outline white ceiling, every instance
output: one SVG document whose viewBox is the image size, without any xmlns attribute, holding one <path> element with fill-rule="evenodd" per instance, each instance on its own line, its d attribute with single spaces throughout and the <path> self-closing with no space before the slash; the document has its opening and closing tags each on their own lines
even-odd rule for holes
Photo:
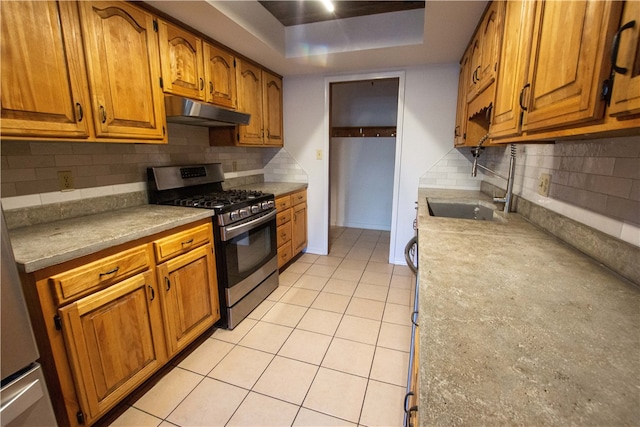
<svg viewBox="0 0 640 427">
<path fill-rule="evenodd" d="M 405 12 L 399 12 L 295 26 L 286 28 L 255 0 L 226 1 L 204 0 L 176 1 L 153 0 L 146 3 L 247 57 L 284 76 L 302 74 L 333 74 L 395 68 L 424 64 L 451 63 L 458 62 L 487 4 L 486 0 L 427 1 L 424 11 L 419 9 L 414 12 L 425 16 L 410 16 Z M 300 54 L 306 50 L 309 54 Z"/>
</svg>

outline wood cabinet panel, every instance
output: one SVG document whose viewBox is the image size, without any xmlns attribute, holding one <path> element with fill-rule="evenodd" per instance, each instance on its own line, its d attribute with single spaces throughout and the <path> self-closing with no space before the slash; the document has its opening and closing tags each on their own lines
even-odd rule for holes
<svg viewBox="0 0 640 427">
<path fill-rule="evenodd" d="M 160 86 L 160 68 L 157 36 L 154 31 L 154 18 L 151 14 L 128 3 L 115 1 L 103 2 L 79 2 L 83 38 L 91 91 L 96 133 L 98 137 L 115 138 L 153 139 L 162 140 L 165 135 L 165 119 L 163 96 Z"/>
<path fill-rule="evenodd" d="M 87 423 L 93 421 L 138 386 L 164 363 L 166 356 L 162 334 L 160 307 L 156 293 L 153 273 L 148 271 L 121 282 L 60 309 L 69 358 L 75 377 L 78 394 L 83 407 L 88 408 Z"/>
<path fill-rule="evenodd" d="M 229 108 L 235 109 L 237 105 L 236 64 L 235 57 L 230 53 L 204 42 L 204 60 L 206 87 L 206 101 Z"/>
<path fill-rule="evenodd" d="M 521 96 L 526 89 L 527 75 L 530 55 L 531 35 L 535 10 L 535 2 L 531 0 L 524 1 L 507 1 L 504 22 L 504 31 L 496 85 L 496 92 L 490 131 L 492 138 L 515 135 L 520 134 L 523 111 L 520 106 Z"/>
<path fill-rule="evenodd" d="M 301 203 L 293 206 L 292 231 L 292 250 L 294 256 L 301 252 L 307 245 L 307 207 L 306 203 Z"/>
<path fill-rule="evenodd" d="M 170 260 L 157 267 L 159 287 L 162 288 L 161 294 L 165 324 L 165 333 L 170 357 L 178 352 L 215 323 L 220 318 L 220 314 L 215 266 L 212 245 L 209 243 Z"/>
<path fill-rule="evenodd" d="M 625 4 L 618 37 L 619 41 L 619 48 L 616 57 L 616 66 L 619 70 L 614 72 L 614 80 L 609 114 L 617 118 L 640 113 L 640 1 L 627 1 Z"/>
<path fill-rule="evenodd" d="M 531 86 L 529 94 L 523 128 L 528 131 L 570 125 L 597 119 L 602 117 L 605 106 L 599 95 L 602 82 L 607 78 L 610 67 L 605 58 L 604 54 L 610 44 L 615 23 L 619 17 L 620 2 L 602 1 L 563 2 L 547 1 L 536 3 L 536 15 L 533 33 L 532 58 L 528 73 Z"/>
<path fill-rule="evenodd" d="M 454 145 L 457 146 L 465 145 L 466 139 L 466 133 L 468 117 L 467 116 L 468 106 L 466 93 L 467 87 L 467 80 L 469 76 L 469 71 L 470 65 L 468 52 L 466 52 L 460 63 L 458 86 L 458 92 L 456 114 L 456 125 L 454 131 Z"/>
<path fill-rule="evenodd" d="M 1 45 L 1 116 L 0 128 L 3 136 L 52 136 L 83 139 L 90 137 L 91 109 L 87 87 L 85 63 L 82 47 L 78 42 L 81 38 L 76 4 L 71 2 L 20 1 L 3 3 L 0 24 L 2 30 Z"/>
<path fill-rule="evenodd" d="M 277 227 L 277 247 L 280 247 L 286 243 L 291 241 L 292 233 L 292 225 L 291 221 L 287 221 L 287 222 Z"/>
<path fill-rule="evenodd" d="M 201 39 L 181 28 L 161 20 L 158 23 L 158 32 L 162 72 L 163 86 L 165 92 L 201 100 L 205 100 L 205 89 L 203 59 L 203 44 Z"/>
<path fill-rule="evenodd" d="M 210 242 L 213 235 L 211 223 L 199 226 L 180 233 L 177 233 L 154 242 L 154 248 L 157 262 L 163 262 L 175 256 L 189 251 L 194 248 Z"/>
<path fill-rule="evenodd" d="M 238 109 L 251 115 L 250 124 L 238 126 L 239 138 L 240 143 L 245 144 L 262 145 L 263 141 L 262 92 L 262 74 L 260 68 L 245 61 L 238 61 L 237 70 L 238 94 Z"/>
<path fill-rule="evenodd" d="M 65 272 L 54 276 L 49 279 L 55 290 L 58 304 L 62 304 L 120 281 L 148 269 L 151 263 L 147 244 L 136 247 Z"/>
<path fill-rule="evenodd" d="M 270 73 L 263 71 L 263 86 L 262 90 L 263 106 L 262 112 L 264 132 L 264 144 L 274 146 L 283 146 L 283 119 L 282 115 L 283 107 L 282 79 Z"/>
</svg>

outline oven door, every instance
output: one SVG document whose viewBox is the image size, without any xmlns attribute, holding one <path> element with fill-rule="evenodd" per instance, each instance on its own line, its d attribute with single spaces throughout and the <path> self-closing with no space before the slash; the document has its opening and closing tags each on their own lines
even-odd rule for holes
<svg viewBox="0 0 640 427">
<path fill-rule="evenodd" d="M 270 275 L 277 270 L 276 215 L 275 209 L 257 218 L 252 218 L 246 222 L 223 227 L 220 228 L 221 246 L 225 276 L 224 285 L 226 289 L 226 296 L 228 307 L 233 305 Z"/>
</svg>

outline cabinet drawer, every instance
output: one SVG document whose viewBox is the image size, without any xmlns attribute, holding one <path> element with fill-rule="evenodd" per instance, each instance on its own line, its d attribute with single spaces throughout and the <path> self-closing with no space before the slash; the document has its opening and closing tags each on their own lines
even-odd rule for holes
<svg viewBox="0 0 640 427">
<path fill-rule="evenodd" d="M 212 239 L 212 225 L 208 223 L 170 236 L 162 239 L 156 240 L 154 244 L 155 253 L 157 262 L 159 263 L 197 247 L 210 242 Z"/>
<path fill-rule="evenodd" d="M 306 190 L 303 190 L 291 195 L 292 205 L 295 205 L 306 202 L 307 198 L 307 194 Z"/>
<path fill-rule="evenodd" d="M 284 210 L 286 211 L 278 212 L 276 219 L 276 226 L 280 226 L 290 221 L 291 219 L 291 210 L 289 209 Z"/>
<path fill-rule="evenodd" d="M 290 241 L 292 233 L 291 222 L 288 222 L 283 225 L 277 227 L 277 246 L 279 247 L 284 244 Z"/>
<path fill-rule="evenodd" d="M 65 272 L 54 276 L 49 279 L 54 287 L 58 304 L 62 304 L 70 300 L 115 283 L 147 269 L 151 262 L 147 244 L 136 247 Z"/>
<path fill-rule="evenodd" d="M 278 268 L 282 267 L 284 265 L 291 259 L 292 255 L 292 249 L 291 242 L 288 242 L 283 245 L 278 247 L 277 253 L 278 257 Z"/>
<path fill-rule="evenodd" d="M 275 202 L 277 211 L 280 212 L 291 207 L 291 200 L 290 196 L 284 196 L 286 197 L 281 197 L 276 199 Z"/>
</svg>

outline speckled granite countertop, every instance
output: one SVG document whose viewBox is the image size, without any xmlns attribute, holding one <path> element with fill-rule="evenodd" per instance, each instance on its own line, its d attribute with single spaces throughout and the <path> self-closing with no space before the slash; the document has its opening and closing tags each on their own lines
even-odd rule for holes
<svg viewBox="0 0 640 427">
<path fill-rule="evenodd" d="M 205 218 L 213 216 L 213 210 L 154 205 L 142 205 L 129 208 L 48 223 L 13 229 L 9 232 L 17 264 L 26 273 L 32 272 L 140 238 L 148 236 Z"/>
<path fill-rule="evenodd" d="M 247 189 L 265 192 L 266 193 L 273 193 L 277 197 L 298 191 L 307 188 L 307 183 L 278 182 L 266 182 L 262 183 L 256 183 L 235 187 L 233 188 L 242 189 Z"/>
<path fill-rule="evenodd" d="M 638 425 L 640 418 L 640 288 L 559 240 L 527 222 L 519 214 L 509 213 L 505 223 L 429 217 L 426 198 L 489 199 L 477 192 L 419 189 L 420 379 L 420 418 L 422 426 L 485 425 L 604 425 L 611 426 Z"/>
</svg>

